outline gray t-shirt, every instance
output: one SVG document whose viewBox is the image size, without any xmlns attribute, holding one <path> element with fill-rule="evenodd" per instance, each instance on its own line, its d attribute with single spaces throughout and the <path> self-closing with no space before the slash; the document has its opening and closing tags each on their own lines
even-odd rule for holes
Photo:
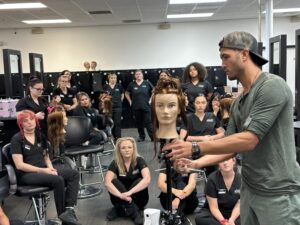
<svg viewBox="0 0 300 225">
<path fill-rule="evenodd" d="M 259 139 L 259 142 L 254 150 L 242 153 L 242 176 L 243 184 L 256 194 L 273 196 L 300 191 L 300 168 L 296 160 L 296 155 L 293 125 L 293 99 L 291 90 L 283 79 L 278 76 L 272 74 L 262 73 L 255 82 L 247 94 L 241 94 L 234 102 L 231 109 L 231 116 L 226 135 L 244 131 L 250 131 L 256 134 Z"/>
</svg>

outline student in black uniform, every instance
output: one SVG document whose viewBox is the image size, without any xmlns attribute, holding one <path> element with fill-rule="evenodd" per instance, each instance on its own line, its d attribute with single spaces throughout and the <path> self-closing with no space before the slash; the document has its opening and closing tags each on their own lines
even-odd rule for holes
<svg viewBox="0 0 300 225">
<path fill-rule="evenodd" d="M 198 141 L 196 142 L 203 141 L 210 141 L 222 138 L 225 134 L 224 130 L 221 126 L 221 124 L 217 117 L 215 117 L 213 113 L 205 112 L 207 105 L 207 101 L 206 97 L 202 94 L 201 94 L 195 98 L 194 103 L 195 109 L 195 113 L 191 114 L 187 117 L 187 128 L 183 126 L 180 131 L 180 136 L 183 140 L 186 136 L 186 141 L 191 141 L 189 142 Z M 215 166 L 209 166 L 205 168 L 206 175 L 208 175 L 215 170 Z"/>
<path fill-rule="evenodd" d="M 44 88 L 43 86 L 43 82 L 37 78 L 31 78 L 28 83 L 27 88 L 27 96 L 21 99 L 20 99 L 16 105 L 16 109 L 17 113 L 23 110 L 28 110 L 33 111 L 40 122 L 40 124 L 43 134 L 47 134 L 47 114 L 48 101 L 44 98 L 42 96 Z"/>
<path fill-rule="evenodd" d="M 148 189 L 151 179 L 149 169 L 144 159 L 138 155 L 136 143 L 134 139 L 130 137 L 124 137 L 117 140 L 114 158 L 109 167 L 105 177 L 105 185 L 109 193 L 111 201 L 114 206 L 112 210 L 107 215 L 107 220 L 112 220 L 120 216 L 127 216 L 132 218 L 135 224 L 143 224 L 143 218 L 138 210 L 143 210 L 149 200 Z"/>
<path fill-rule="evenodd" d="M 18 183 L 26 185 L 37 185 L 50 187 L 53 189 L 56 208 L 58 217 L 62 220 L 63 224 L 70 225 L 80 225 L 77 219 L 73 208 L 77 201 L 79 178 L 78 172 L 75 170 L 63 168 L 54 168 L 50 160 L 49 153 L 45 139 L 38 130 L 38 121 L 34 113 L 28 110 L 24 110 L 17 115 L 17 122 L 20 128 L 20 132 L 14 135 L 11 141 L 11 150 L 12 156 L 16 169 Z"/>
<path fill-rule="evenodd" d="M 177 172 L 174 168 L 171 173 L 172 191 L 172 209 L 177 211 L 179 215 L 188 214 L 192 214 L 198 205 L 198 200 L 197 196 L 196 187 L 197 182 L 195 173 L 187 174 L 181 174 Z M 166 210 L 167 202 L 167 186 L 166 182 L 167 178 L 166 174 L 166 170 L 162 170 L 159 174 L 157 184 L 161 192 L 159 196 L 162 207 Z M 167 167 L 163 164 L 162 169 Z"/>
<path fill-rule="evenodd" d="M 205 112 L 207 105 L 207 100 L 205 96 L 201 94 L 195 98 L 194 103 L 195 109 L 195 113 L 191 114 L 187 117 L 188 123 L 188 128 L 182 127 L 180 131 L 180 136 L 183 140 L 187 134 L 187 141 L 200 141 L 215 140 L 224 137 L 224 130 L 221 126 L 220 122 L 217 118 L 217 117 L 213 115 L 214 114 L 209 112 Z"/>
<path fill-rule="evenodd" d="M 79 104 L 77 106 L 73 111 L 73 116 L 77 116 L 86 117 L 90 118 L 91 122 L 92 122 L 93 128 L 90 132 L 90 136 L 89 143 L 91 145 L 98 145 L 102 143 L 106 137 L 105 133 L 99 130 L 98 127 L 98 111 L 94 108 L 92 106 L 90 98 L 88 94 L 84 92 L 78 92 L 77 95 L 77 99 Z"/>
<path fill-rule="evenodd" d="M 65 109 L 68 116 L 71 116 L 73 111 L 73 109 L 75 109 L 78 104 L 77 101 L 75 94 L 76 93 L 69 88 L 68 87 L 69 79 L 68 77 L 64 75 L 60 75 L 59 79 L 58 80 L 58 88 L 53 91 L 53 96 L 59 95 L 61 98 L 61 102 L 63 105 Z"/>
<path fill-rule="evenodd" d="M 143 74 L 141 70 L 137 70 L 135 73 L 135 81 L 134 81 L 129 84 L 125 93 L 125 96 L 133 110 L 138 131 L 139 135 L 139 137 L 138 141 L 145 141 L 145 136 L 144 127 L 145 125 L 149 136 L 152 141 L 153 139 L 152 127 L 151 118 L 151 109 L 149 103 L 152 93 L 153 86 L 152 85 L 149 81 L 145 81 L 143 78 Z"/>
<path fill-rule="evenodd" d="M 114 126 L 112 131 L 115 141 L 119 138 L 121 137 L 121 126 L 122 108 L 122 104 L 124 97 L 124 90 L 122 85 L 118 83 L 117 82 L 117 78 L 116 74 L 112 73 L 108 75 L 108 84 L 104 85 L 103 90 L 112 97 L 111 102 L 112 100 L 112 118 L 114 122 Z"/>
<path fill-rule="evenodd" d="M 186 111 L 192 113 L 196 112 L 195 111 L 195 110 L 193 102 L 196 96 L 200 95 L 201 94 L 205 95 L 209 100 L 211 96 L 213 91 L 212 85 L 207 81 L 203 79 L 205 79 L 207 75 L 207 71 L 205 67 L 201 64 L 196 62 L 190 64 L 185 68 L 183 76 L 183 81 L 182 90 L 185 94 L 187 97 L 188 102 L 188 106 L 186 107 Z"/>
<path fill-rule="evenodd" d="M 235 158 L 231 158 L 218 164 L 220 169 L 216 171 L 209 176 L 205 189 L 208 205 L 206 204 L 205 206 L 195 218 L 196 225 L 240 225 L 240 195 L 241 177 L 239 173 L 235 171 L 235 166 L 236 162 Z"/>
</svg>

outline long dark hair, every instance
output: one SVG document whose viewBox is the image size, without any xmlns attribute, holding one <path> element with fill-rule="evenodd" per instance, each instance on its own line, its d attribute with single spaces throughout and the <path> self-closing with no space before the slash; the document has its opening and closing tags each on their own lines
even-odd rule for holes
<svg viewBox="0 0 300 225">
<path fill-rule="evenodd" d="M 182 121 L 185 126 L 187 126 L 187 120 L 185 112 L 185 97 L 182 92 L 181 88 L 179 88 L 180 85 L 177 80 L 170 78 L 172 79 L 160 79 L 155 87 L 151 101 L 151 105 L 153 118 L 153 138 L 155 145 L 154 143 L 155 157 L 157 152 L 156 146 L 156 142 L 157 144 L 158 140 L 156 136 L 156 132 L 159 126 L 159 124 L 157 118 L 155 107 L 156 97 L 157 94 L 175 94 L 177 95 L 179 110 L 180 108 L 180 113 L 178 116 Z"/>
<path fill-rule="evenodd" d="M 58 149 L 60 144 L 64 142 L 65 140 L 65 135 L 63 132 L 64 126 L 64 118 L 63 111 L 54 111 L 48 115 L 47 124 L 48 122 L 48 137 L 51 144 L 54 148 L 54 149 Z"/>
</svg>

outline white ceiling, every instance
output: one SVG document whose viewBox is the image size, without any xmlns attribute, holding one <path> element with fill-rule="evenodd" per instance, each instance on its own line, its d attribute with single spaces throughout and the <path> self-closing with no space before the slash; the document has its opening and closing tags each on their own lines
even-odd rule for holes
<svg viewBox="0 0 300 225">
<path fill-rule="evenodd" d="M 28 28 L 36 26 L 41 27 L 58 27 L 81 26 L 114 25 L 133 23 L 138 24 L 172 22 L 197 21 L 218 20 L 248 18 L 257 18 L 259 9 L 258 4 L 258 0 L 229 0 L 225 3 L 203 4 L 168 5 L 169 0 L 39 0 L 49 7 L 42 9 L 20 10 L 0 10 L 0 28 Z M 183 13 L 196 13 L 199 12 L 213 12 L 214 16 L 207 18 L 179 19 L 166 20 L 166 14 Z M 33 20 L 35 19 L 69 19 L 73 23 L 58 25 L 28 25 L 21 22 L 23 20 Z M 274 8 L 288 8 L 295 7 L 300 8 L 300 0 L 273 0 L 274 4 Z M 36 2 L 33 0 L 0 0 L 0 3 L 31 2 Z M 298 20 L 300 17 L 300 13 L 296 13 L 290 14 L 286 13 L 279 16 L 292 16 Z M 112 12 L 109 14 L 90 14 L 91 11 L 99 11 L 103 13 L 106 11 Z M 263 11 L 265 0 L 261 0 Z"/>
</svg>

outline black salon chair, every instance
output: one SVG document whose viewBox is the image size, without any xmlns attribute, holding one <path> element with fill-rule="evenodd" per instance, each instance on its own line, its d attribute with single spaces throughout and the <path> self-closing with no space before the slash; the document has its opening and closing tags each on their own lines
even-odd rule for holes
<svg viewBox="0 0 300 225">
<path fill-rule="evenodd" d="M 78 161 L 77 166 L 80 175 L 79 188 L 78 198 L 85 198 L 92 197 L 101 193 L 102 189 L 100 188 L 100 184 L 104 182 L 104 177 L 101 163 L 100 154 L 103 152 L 104 148 L 102 144 L 96 145 L 84 145 L 89 139 L 89 133 L 92 128 L 92 124 L 90 119 L 86 117 L 77 117 L 73 116 L 68 118 L 68 123 L 66 127 L 65 156 L 71 157 L 74 161 Z M 99 170 L 98 172 L 99 176 L 99 180 L 95 182 L 88 183 L 84 181 L 84 175 L 88 172 L 83 169 L 82 161 L 81 160 L 81 156 L 87 156 L 92 154 L 95 154 Z"/>
<path fill-rule="evenodd" d="M 112 146 L 112 148 L 108 149 L 104 149 L 104 154 L 110 154 L 114 151 L 115 147 L 114 138 L 112 134 L 112 130 L 114 126 L 114 121 L 108 116 L 102 114 L 98 114 L 98 123 L 99 129 L 104 131 L 106 133 L 107 137 L 107 143 L 111 144 Z"/>
<path fill-rule="evenodd" d="M 28 197 L 32 200 L 32 204 L 34 208 L 35 214 L 35 220 L 31 221 L 25 221 L 25 223 L 44 225 L 48 223 L 46 213 L 46 208 L 49 196 L 48 193 L 52 189 L 48 187 L 38 186 L 21 185 L 17 184 L 17 180 L 15 174 L 15 169 L 14 162 L 13 162 L 10 148 L 10 144 L 6 144 L 2 149 L 3 156 L 4 156 L 5 163 L 10 180 L 10 192 L 13 193 L 15 192 L 15 195 L 22 197 Z M 55 224 L 55 222 L 51 220 L 51 224 Z M 28 211 L 32 208 L 30 207 Z"/>
</svg>

